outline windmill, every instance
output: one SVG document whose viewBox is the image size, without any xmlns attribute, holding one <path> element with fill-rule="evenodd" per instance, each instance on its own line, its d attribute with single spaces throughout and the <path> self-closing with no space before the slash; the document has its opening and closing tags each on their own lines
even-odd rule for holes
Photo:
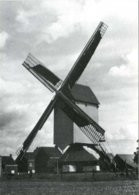
<svg viewBox="0 0 139 195">
<path fill-rule="evenodd" d="M 105 32 L 108 26 L 102 22 L 100 22 L 95 31 L 91 37 L 81 53 L 75 62 L 73 66 L 64 81 L 63 81 L 57 76 L 52 72 L 46 68 L 43 64 L 31 54 L 29 54 L 26 59 L 23 63 L 23 66 L 32 74 L 46 87 L 52 92 L 55 92 L 53 99 L 52 99 L 42 115 L 37 123 L 33 129 L 23 143 L 23 145 L 16 159 L 17 164 L 21 160 L 33 141 L 38 132 L 42 127 L 51 113 L 55 106 L 57 104 L 62 111 L 75 123 L 86 136 L 90 139 L 92 144 L 89 146 L 92 148 L 100 155 L 108 159 L 105 151 L 101 144 L 104 140 L 104 136 L 105 130 L 98 124 L 80 108 L 75 104 L 73 97 L 71 93 L 71 90 L 83 72 L 96 49 Z"/>
</svg>

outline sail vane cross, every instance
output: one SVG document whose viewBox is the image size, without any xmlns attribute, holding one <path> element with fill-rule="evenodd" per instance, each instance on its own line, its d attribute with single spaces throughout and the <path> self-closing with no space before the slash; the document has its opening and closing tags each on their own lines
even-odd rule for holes
<svg viewBox="0 0 139 195">
<path fill-rule="evenodd" d="M 24 155 L 30 146 L 38 132 L 42 127 L 51 113 L 54 108 L 56 104 L 60 106 L 59 107 L 80 129 L 91 141 L 95 145 L 99 143 L 104 140 L 104 136 L 105 130 L 98 124 L 89 116 L 82 110 L 77 106 L 72 98 L 71 94 L 71 90 L 80 77 L 86 67 L 88 63 L 95 51 L 107 28 L 107 25 L 102 22 L 100 22 L 95 31 L 91 37 L 83 50 L 75 62 L 69 73 L 64 81 L 63 81 L 51 71 L 45 67 L 46 66 L 31 54 L 28 55 L 26 59 L 23 63 L 23 66 L 32 74 L 46 87 L 52 92 L 56 92 L 54 97 L 49 104 L 37 123 L 24 142 L 23 146 L 18 155 L 16 161 L 18 161 L 23 158 Z"/>
</svg>

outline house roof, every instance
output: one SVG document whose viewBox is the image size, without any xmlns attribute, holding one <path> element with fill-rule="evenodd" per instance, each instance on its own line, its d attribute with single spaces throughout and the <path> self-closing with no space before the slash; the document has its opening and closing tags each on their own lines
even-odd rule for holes
<svg viewBox="0 0 139 195">
<path fill-rule="evenodd" d="M 61 159 L 61 161 L 66 162 L 89 162 L 91 161 L 96 162 L 97 160 L 94 156 L 84 149 L 83 146 L 82 146 L 78 144 L 71 144 L 70 146 L 62 156 Z"/>
<path fill-rule="evenodd" d="M 55 147 L 37 147 L 34 152 L 35 156 L 38 152 L 42 151 L 46 153 L 46 155 L 49 155 L 47 156 L 57 158 L 61 157 L 61 152 Z"/>
<path fill-rule="evenodd" d="M 26 159 L 34 159 L 34 152 L 26 152 L 24 156 Z"/>
<path fill-rule="evenodd" d="M 1 156 L 2 158 L 2 163 L 4 166 L 7 165 L 14 165 L 15 163 L 12 157 L 13 156 Z"/>
<path fill-rule="evenodd" d="M 90 87 L 84 85 L 76 84 L 75 84 L 71 91 L 71 92 L 73 96 L 75 101 L 82 103 L 87 103 L 95 105 L 99 106 L 98 105 L 100 104 L 97 98 L 94 93 L 90 88 Z"/>
<path fill-rule="evenodd" d="M 131 167 L 136 167 L 136 164 L 134 162 L 134 154 L 118 154 L 114 157 L 119 159 Z"/>
</svg>

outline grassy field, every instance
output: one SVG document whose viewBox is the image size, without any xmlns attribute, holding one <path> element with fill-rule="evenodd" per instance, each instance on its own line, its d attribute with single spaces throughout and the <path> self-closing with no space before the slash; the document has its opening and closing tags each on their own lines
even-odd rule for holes
<svg viewBox="0 0 139 195">
<path fill-rule="evenodd" d="M 120 181 L 90 182 L 49 182 L 44 180 L 32 181 L 23 180 L 21 181 L 12 180 L 10 181 L 1 181 L 0 184 L 0 195 L 51 195 L 101 195 L 126 195 L 138 195 L 139 193 L 139 181 L 135 180 L 124 181 Z"/>
</svg>

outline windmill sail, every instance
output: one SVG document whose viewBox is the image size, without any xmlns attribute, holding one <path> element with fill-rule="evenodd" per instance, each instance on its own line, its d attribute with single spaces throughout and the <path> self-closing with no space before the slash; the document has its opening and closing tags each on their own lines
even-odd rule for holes
<svg viewBox="0 0 139 195">
<path fill-rule="evenodd" d="M 26 59 L 23 63 L 23 66 L 29 71 L 42 83 L 51 91 L 53 92 L 57 90 L 61 84 L 62 82 L 62 80 L 61 80 L 53 73 L 42 64 L 44 63 L 42 63 L 31 54 L 29 53 Z"/>
<path fill-rule="evenodd" d="M 100 22 L 94 33 L 91 37 L 90 39 L 83 50 L 74 64 L 71 70 L 67 76 L 65 80 L 62 85 L 63 89 L 64 88 L 67 86 L 69 86 L 71 89 L 75 83 L 79 78 L 86 67 L 88 63 L 96 49 L 105 32 L 107 28 L 107 25 L 102 22 Z"/>
<path fill-rule="evenodd" d="M 104 140 L 104 136 L 105 130 L 100 126 L 84 112 L 74 103 L 69 100 L 64 94 L 60 93 L 60 97 L 58 99 L 58 104 L 59 108 L 63 110 L 67 115 L 81 130 L 92 142 L 92 143 L 96 144 L 101 141 Z"/>
<path fill-rule="evenodd" d="M 70 119 L 78 125 L 83 133 L 91 140 L 94 145 L 99 143 L 104 137 L 104 133 L 105 133 L 104 129 L 101 127 L 92 119 L 77 106 L 73 101 L 72 95 L 68 94 L 72 91 L 70 90 L 74 85 L 77 80 L 78 80 L 88 63 L 96 49 L 98 45 L 106 30 L 107 26 L 102 22 L 101 21 L 95 32 L 92 36 L 80 55 L 78 59 L 76 61 L 73 67 L 62 84 L 62 80 L 60 79 L 53 73 L 49 70 L 37 59 L 31 54 L 29 54 L 23 64 L 24 67 L 30 72 L 51 91 L 55 91 L 56 93 L 55 97 L 54 98 L 50 103 L 29 135 L 26 139 L 23 144 L 23 146 L 16 160 L 17 162 L 22 159 L 23 156 L 30 146 L 37 133 L 42 127 L 52 111 L 54 107 L 58 100 L 59 106 L 67 115 Z"/>
</svg>

